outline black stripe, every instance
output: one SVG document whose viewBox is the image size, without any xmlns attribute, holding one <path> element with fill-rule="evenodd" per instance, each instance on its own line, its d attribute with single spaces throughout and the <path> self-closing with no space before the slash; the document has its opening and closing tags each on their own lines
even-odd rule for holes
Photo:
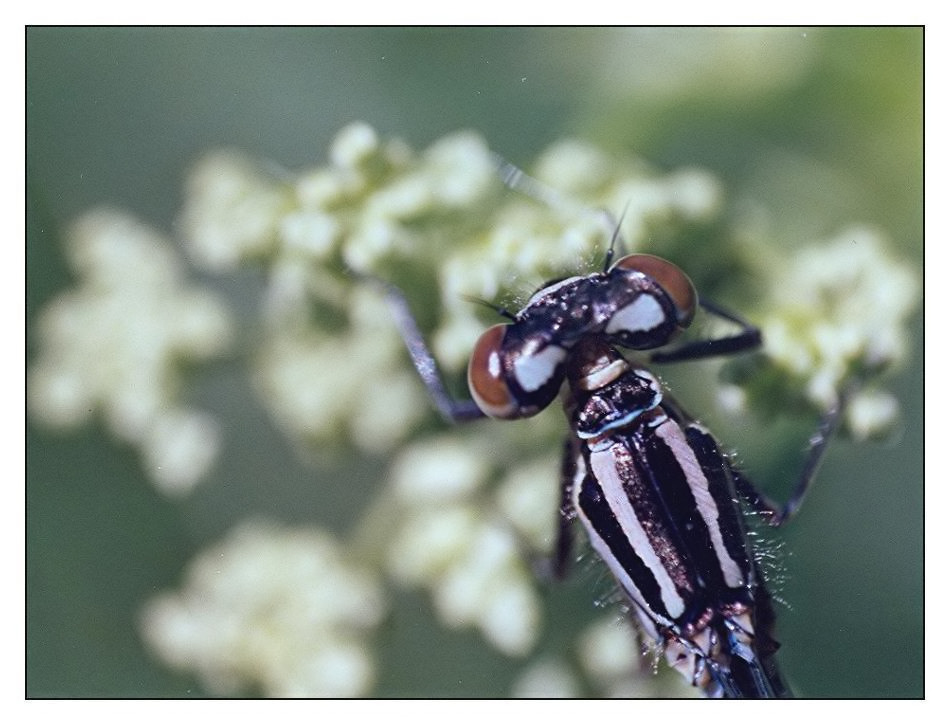
<svg viewBox="0 0 950 725">
<path fill-rule="evenodd" d="M 627 537 L 605 499 L 600 485 L 592 475 L 586 475 L 577 496 L 578 505 L 589 524 L 610 550 L 611 554 L 630 577 L 637 589 L 640 597 L 652 611 L 671 619 L 662 600 L 659 584 L 652 573 L 631 546 Z"/>
<path fill-rule="evenodd" d="M 709 489 L 718 511 L 719 526 L 726 549 L 731 557 L 739 566 L 748 581 L 751 576 L 752 568 L 749 544 L 747 539 L 733 479 L 726 467 L 725 462 L 716 442 L 708 433 L 696 426 L 690 424 L 685 431 L 686 439 L 696 456 L 709 482 Z"/>
<path fill-rule="evenodd" d="M 642 455 L 640 459 L 644 474 L 649 479 L 665 509 L 665 517 L 671 532 L 671 536 L 689 567 L 694 593 L 687 597 L 686 621 L 698 615 L 717 600 L 716 593 L 725 587 L 720 560 L 715 551 L 706 523 L 698 509 L 681 463 L 667 442 L 658 435 L 655 430 L 649 430 L 650 434 L 637 438 Z M 671 421 L 663 432 L 683 438 L 682 429 Z M 684 448 L 689 447 L 684 439 Z"/>
<path fill-rule="evenodd" d="M 688 558 L 684 557 L 684 547 L 669 516 L 663 490 L 658 488 L 652 478 L 652 474 L 642 457 L 643 442 L 640 435 L 618 439 L 612 451 L 620 479 L 623 483 L 625 493 L 648 538 L 651 547 L 660 560 L 681 597 L 687 604 L 692 597 L 697 583 L 690 573 Z M 649 431 L 646 440 L 655 438 L 651 429 L 643 427 L 640 431 Z"/>
</svg>

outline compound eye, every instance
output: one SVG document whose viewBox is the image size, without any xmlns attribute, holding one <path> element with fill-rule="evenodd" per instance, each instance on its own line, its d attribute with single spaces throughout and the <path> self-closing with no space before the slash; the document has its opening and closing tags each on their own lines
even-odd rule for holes
<svg viewBox="0 0 950 725">
<path fill-rule="evenodd" d="M 667 294 L 673 303 L 676 310 L 677 321 L 679 328 L 685 328 L 689 326 L 695 314 L 697 303 L 697 296 L 691 280 L 681 269 L 674 264 L 657 256 L 645 254 L 632 254 L 622 258 L 613 265 L 612 269 L 623 269 L 640 272 L 655 280 Z"/>
<path fill-rule="evenodd" d="M 519 418 L 519 407 L 506 382 L 501 347 L 508 324 L 499 324 L 488 329 L 478 339 L 469 362 L 468 377 L 470 391 L 476 403 L 486 415 L 497 418 Z"/>
</svg>

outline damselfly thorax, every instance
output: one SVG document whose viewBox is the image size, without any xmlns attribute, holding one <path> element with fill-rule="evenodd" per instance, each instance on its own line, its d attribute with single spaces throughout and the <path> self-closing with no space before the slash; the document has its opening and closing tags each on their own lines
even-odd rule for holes
<svg viewBox="0 0 950 725">
<path fill-rule="evenodd" d="M 584 524 L 593 547 L 608 566 L 630 602 L 642 631 L 665 649 L 667 660 L 694 684 L 713 696 L 782 696 L 788 693 L 771 656 L 777 647 L 771 635 L 774 614 L 745 531 L 744 518 L 731 472 L 713 437 L 701 426 L 685 417 L 649 371 L 633 368 L 603 339 L 590 338 L 578 344 L 569 360 L 566 410 L 574 433 L 571 490 L 573 509 Z"/>
</svg>

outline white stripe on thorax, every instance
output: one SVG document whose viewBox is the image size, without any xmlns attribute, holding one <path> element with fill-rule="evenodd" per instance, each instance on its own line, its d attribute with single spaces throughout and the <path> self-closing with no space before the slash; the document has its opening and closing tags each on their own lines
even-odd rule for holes
<svg viewBox="0 0 950 725">
<path fill-rule="evenodd" d="M 572 500 L 573 508 L 584 524 L 592 547 L 611 570 L 618 583 L 633 602 L 640 622 L 649 637 L 658 638 L 657 622 L 666 626 L 672 626 L 674 622 L 663 615 L 651 609 L 624 567 L 620 565 L 608 545 L 603 539 L 589 519 L 580 504 L 579 498 L 582 485 L 587 475 L 586 463 L 582 455 L 578 455 L 576 462 L 575 473 L 572 484 Z"/>
<path fill-rule="evenodd" d="M 614 558 L 609 546 L 591 525 L 582 511 L 578 508 L 579 514 L 585 524 L 591 545 L 603 561 L 607 563 L 617 581 L 633 602 L 641 625 L 647 635 L 655 639 L 659 638 L 658 624 L 662 626 L 670 627 L 674 625 L 673 621 L 662 614 L 653 611 L 648 605 L 642 596 L 639 590 L 624 568 Z"/>
<path fill-rule="evenodd" d="M 745 584 L 745 579 L 738 563 L 729 555 L 724 542 L 718 519 L 718 509 L 709 490 L 709 479 L 704 475 L 693 450 L 686 440 L 681 428 L 674 422 L 669 420 L 656 427 L 656 433 L 669 448 L 684 473 L 698 510 L 706 524 L 714 550 L 719 561 L 725 584 L 730 587 L 738 587 Z"/>
<path fill-rule="evenodd" d="M 625 532 L 630 545 L 654 576 L 659 587 L 662 600 L 670 616 L 675 619 L 685 611 L 685 602 L 678 593 L 674 583 L 651 543 L 630 502 L 617 471 L 614 454 L 610 447 L 603 450 L 590 451 L 590 464 L 592 472 L 603 493 L 605 499 L 623 531 Z M 616 576 L 620 578 L 623 568 L 610 551 L 601 553 Z"/>
</svg>

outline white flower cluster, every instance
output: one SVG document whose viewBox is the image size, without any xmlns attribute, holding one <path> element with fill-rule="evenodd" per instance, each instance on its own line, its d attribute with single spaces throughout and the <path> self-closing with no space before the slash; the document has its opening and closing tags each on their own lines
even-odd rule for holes
<svg viewBox="0 0 950 725">
<path fill-rule="evenodd" d="M 888 256 L 882 236 L 870 229 L 858 227 L 843 231 L 834 239 L 800 251 L 782 271 L 775 271 L 770 312 L 761 320 L 765 354 L 796 381 L 800 381 L 808 399 L 819 409 L 826 409 L 836 402 L 843 387 L 899 365 L 907 355 L 906 322 L 919 303 L 919 282 L 906 266 Z M 858 390 L 847 406 L 846 421 L 851 434 L 862 439 L 886 429 L 896 417 L 899 405 L 889 393 L 868 389 Z"/>
<path fill-rule="evenodd" d="M 277 181 L 236 151 L 218 151 L 202 159 L 191 172 L 186 189 L 186 205 L 180 221 L 183 234 L 193 259 L 207 269 L 219 272 L 233 270 L 243 262 L 264 257 L 272 252 L 277 243 L 276 230 L 290 206 L 290 194 L 286 185 Z"/>
<path fill-rule="evenodd" d="M 211 465 L 217 453 L 219 436 L 215 421 L 207 414 L 187 408 L 178 400 L 179 366 L 219 354 L 230 344 L 231 328 L 228 312 L 214 294 L 185 283 L 182 266 L 168 241 L 128 215 L 110 210 L 97 210 L 84 215 L 67 234 L 67 250 L 70 263 L 79 277 L 78 286 L 54 299 L 43 311 L 38 326 L 39 352 L 29 375 L 29 404 L 33 416 L 52 426 L 71 427 L 85 422 L 94 411 L 100 410 L 114 436 L 140 446 L 149 475 L 165 492 L 186 493 Z"/>
<path fill-rule="evenodd" d="M 415 156 L 401 141 L 382 142 L 371 127 L 358 122 L 343 129 L 331 145 L 329 165 L 293 175 L 273 173 L 232 152 L 216 152 L 200 162 L 190 176 L 186 206 L 182 216 L 182 228 L 197 261 L 215 270 L 230 269 L 247 260 L 286 256 L 321 261 L 340 251 L 350 268 L 368 272 L 376 259 L 392 254 L 412 256 L 418 254 L 418 221 L 459 210 L 471 215 L 473 207 L 490 189 L 494 177 L 489 153 L 482 140 L 473 134 L 460 133 L 438 142 L 420 156 Z"/>
<path fill-rule="evenodd" d="M 339 543 L 326 532 L 311 528 L 294 528 L 248 522 L 231 533 L 223 542 L 205 551 L 191 563 L 182 591 L 160 595 L 151 601 L 142 614 L 141 629 L 146 642 L 163 661 L 179 669 L 197 674 L 208 691 L 225 696 L 255 691 L 274 697 L 350 697 L 368 694 L 374 680 L 374 664 L 367 640 L 385 612 L 383 594 L 374 576 L 347 561 Z"/>
<path fill-rule="evenodd" d="M 511 478 L 493 494 L 485 489 L 494 461 L 479 441 L 465 442 L 453 437 L 436 437 L 409 446 L 395 462 L 390 478 L 395 505 L 389 513 L 397 521 L 387 552 L 387 570 L 403 585 L 424 586 L 430 591 L 438 617 L 449 627 L 477 626 L 491 645 L 511 656 L 525 656 L 535 644 L 541 626 L 541 608 L 533 575 L 524 560 L 530 544 L 550 550 L 558 502 L 556 462 L 542 461 L 515 468 Z M 529 477 L 531 485 L 524 491 L 516 488 Z M 520 517 L 516 522 L 506 519 L 506 511 Z"/>
<path fill-rule="evenodd" d="M 652 224 L 710 218 L 719 206 L 719 188 L 707 173 L 686 170 L 660 176 L 635 159 L 616 160 L 588 145 L 568 141 L 549 149 L 539 164 L 542 178 L 564 190 L 559 195 L 544 187 L 537 192 L 556 208 L 523 194 L 505 193 L 498 177 L 499 163 L 479 136 L 470 132 L 453 133 L 417 154 L 400 141 L 382 141 L 368 125 L 358 122 L 341 130 L 331 147 L 327 166 L 276 175 L 228 151 L 209 155 L 192 173 L 181 228 L 197 262 L 218 271 L 255 261 L 264 265 L 267 277 L 265 326 L 256 379 L 273 414 L 296 439 L 311 445 L 343 434 L 362 449 L 387 451 L 406 437 L 427 408 L 419 385 L 405 365 L 405 353 L 388 311 L 370 298 L 379 294 L 346 270 L 396 283 L 432 318 L 428 336 L 441 365 L 450 372 L 461 370 L 483 325 L 470 296 L 493 300 L 506 290 L 523 296 L 545 278 L 599 265 L 616 221 L 594 209 L 626 209 L 624 231 L 639 244 Z"/>
<path fill-rule="evenodd" d="M 256 381 L 273 414 L 293 438 L 310 445 L 344 435 L 362 449 L 377 452 L 393 448 L 429 409 L 415 375 L 405 367 L 405 349 L 378 292 L 342 269 L 374 272 L 378 259 L 419 255 L 426 225 L 455 210 L 473 216 L 472 206 L 493 179 L 488 153 L 482 141 L 471 134 L 460 134 L 443 140 L 418 157 L 399 141 L 383 143 L 366 124 L 355 124 L 342 130 L 330 148 L 330 165 L 279 179 L 232 153 L 214 153 L 202 161 L 191 176 L 182 229 L 197 262 L 218 271 L 252 261 L 265 263 L 267 277 L 265 326 L 256 363 Z M 439 228 L 451 237 L 456 225 L 442 221 Z"/>
<path fill-rule="evenodd" d="M 358 447 L 369 452 L 382 452 L 390 449 L 402 440 L 416 422 L 430 412 L 429 403 L 416 375 L 406 365 L 405 347 L 394 326 L 388 309 L 373 288 L 358 287 L 349 294 L 347 308 L 340 313 L 348 324 L 341 330 L 330 333 L 314 327 L 275 324 L 264 339 L 256 362 L 258 387 L 277 420 L 291 436 L 311 446 L 343 434 Z"/>
</svg>

